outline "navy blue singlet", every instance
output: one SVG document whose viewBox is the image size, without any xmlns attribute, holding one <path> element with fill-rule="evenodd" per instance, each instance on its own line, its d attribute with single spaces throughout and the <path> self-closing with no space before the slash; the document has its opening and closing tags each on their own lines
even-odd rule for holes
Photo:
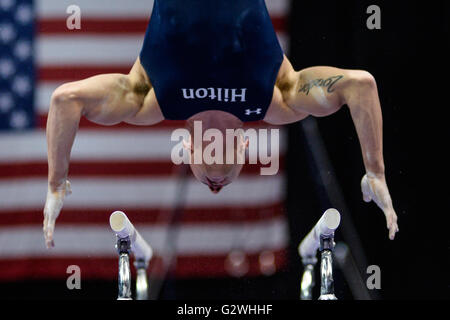
<svg viewBox="0 0 450 320">
<path fill-rule="evenodd" d="M 185 120 L 197 113 L 209 110 L 219 110 L 231 113 L 243 121 L 255 121 L 263 119 L 271 102 L 276 78 L 283 59 L 283 53 L 276 36 L 264 0 L 155 0 L 153 11 L 139 58 L 151 81 L 163 114 L 167 120 Z"/>
</svg>

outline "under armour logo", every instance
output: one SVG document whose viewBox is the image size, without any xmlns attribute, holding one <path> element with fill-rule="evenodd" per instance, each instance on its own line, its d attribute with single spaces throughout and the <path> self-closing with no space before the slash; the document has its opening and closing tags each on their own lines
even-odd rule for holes
<svg viewBox="0 0 450 320">
<path fill-rule="evenodd" d="M 246 108 L 245 113 L 248 117 L 249 116 L 254 113 L 258 114 L 258 115 L 262 113 L 262 109 L 260 108 L 259 108 L 255 110 L 247 109 Z"/>
</svg>

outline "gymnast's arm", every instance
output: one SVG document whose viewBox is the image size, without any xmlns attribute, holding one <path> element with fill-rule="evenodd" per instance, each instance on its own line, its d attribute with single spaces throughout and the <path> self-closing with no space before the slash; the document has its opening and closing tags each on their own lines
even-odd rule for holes
<svg viewBox="0 0 450 320">
<path fill-rule="evenodd" d="M 382 119 L 382 113 L 375 79 L 368 72 L 359 70 L 346 70 L 329 67 L 313 67 L 297 72 L 290 72 L 289 64 L 284 69 L 279 82 L 280 92 L 283 97 L 284 107 L 290 109 L 293 114 L 289 117 L 295 122 L 309 115 L 320 117 L 330 115 L 338 111 L 344 105 L 348 105 L 359 139 L 366 171 L 361 183 L 362 192 L 364 201 L 369 202 L 373 200 L 383 211 L 385 215 L 390 239 L 394 239 L 395 233 L 399 231 L 397 223 L 397 216 L 395 212 L 386 182 L 383 154 Z"/>
<path fill-rule="evenodd" d="M 70 156 L 71 151 L 80 120 L 83 116 L 93 122 L 103 125 L 113 125 L 123 122 L 139 125 L 151 125 L 163 120 L 149 81 L 140 72 L 139 59 L 129 74 L 108 74 L 95 76 L 84 80 L 65 84 L 56 89 L 52 96 L 48 116 L 47 126 L 48 178 L 48 189 L 47 198 L 44 210 L 44 224 L 43 229 L 47 247 L 53 247 L 53 235 L 55 222 L 62 208 L 64 197 L 71 192 L 69 183 L 67 179 L 68 175 Z"/>
</svg>

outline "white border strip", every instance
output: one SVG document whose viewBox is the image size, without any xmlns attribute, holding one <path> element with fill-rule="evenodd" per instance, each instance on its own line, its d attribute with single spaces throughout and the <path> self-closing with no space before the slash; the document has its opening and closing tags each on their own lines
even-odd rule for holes
<svg viewBox="0 0 450 320">
<path fill-rule="evenodd" d="M 73 194 L 65 199 L 64 208 L 68 209 L 99 208 L 112 207 L 123 210 L 134 208 L 164 208 L 171 209 L 176 201 L 175 196 L 179 181 L 177 177 L 115 178 L 69 178 L 72 184 Z M 224 188 L 218 195 L 214 194 L 203 184 L 193 178 L 189 178 L 186 191 L 186 207 L 202 207 L 207 208 L 228 206 L 238 208 L 244 206 L 256 206 L 272 204 L 284 198 L 284 177 L 280 174 L 275 176 L 243 176 Z M 43 208 L 47 189 L 47 178 L 38 178 L 26 179 L 18 179 L 0 180 L 0 194 L 2 198 L 0 205 L 0 216 L 2 210 L 22 210 Z"/>
<path fill-rule="evenodd" d="M 52 0 L 38 0 L 36 3 L 36 10 L 38 18 L 57 18 L 63 16 L 68 16 L 66 13 L 66 8 L 71 5 L 76 5 L 80 7 L 83 16 L 88 17 L 119 17 L 123 16 L 132 17 L 149 17 L 152 11 L 154 0 L 133 0 L 131 5 L 125 5 L 122 0 Z M 267 8 L 271 15 L 276 15 L 278 16 L 287 14 L 289 10 L 289 0 L 266 0 Z"/>
<path fill-rule="evenodd" d="M 77 133 L 71 154 L 71 161 L 99 161 L 150 160 L 171 161 L 171 152 L 173 147 L 180 143 L 179 140 L 172 142 L 171 137 L 172 131 L 167 129 L 152 128 L 149 125 L 148 130 L 141 126 L 142 130 L 126 129 L 104 129 L 100 130 L 90 129 L 85 129 L 81 130 Z M 42 161 L 40 162 L 47 162 L 47 144 L 44 130 L 37 130 L 32 132 L 16 133 L 0 133 L 0 150 L 5 151 L 0 153 L 0 164 L 14 162 L 18 163 Z M 286 131 L 280 128 L 279 135 L 279 149 L 280 155 L 284 154 L 286 149 Z"/>
<path fill-rule="evenodd" d="M 36 60 L 38 65 L 62 66 L 67 65 L 107 66 L 112 65 L 130 65 L 130 69 L 140 52 L 145 35 L 134 36 L 130 35 L 125 36 L 121 35 L 101 36 L 79 35 L 61 36 L 47 35 L 38 37 L 36 44 Z"/>
<path fill-rule="evenodd" d="M 36 61 L 39 66 L 45 66 L 62 67 L 70 65 L 97 66 L 130 66 L 130 70 L 137 58 L 141 50 L 144 38 L 144 34 L 140 35 L 111 35 L 107 36 L 103 35 L 73 35 L 69 34 L 64 36 L 58 35 L 47 35 L 38 37 L 36 44 Z M 286 34 L 282 32 L 277 32 L 278 38 L 283 49 L 287 48 L 288 43 Z"/>
<path fill-rule="evenodd" d="M 54 18 L 69 17 L 65 10 L 71 5 L 77 5 L 81 10 L 82 17 L 95 17 L 99 18 L 116 17 L 149 17 L 152 11 L 154 0 L 134 0 L 130 3 L 125 3 L 121 0 L 38 0 L 36 3 L 36 13 L 39 18 Z"/>
<path fill-rule="evenodd" d="M 208 255 L 227 254 L 234 249 L 238 248 L 250 254 L 259 252 L 263 250 L 279 250 L 285 248 L 288 243 L 288 226 L 284 218 L 278 218 L 268 221 L 253 223 L 227 224 L 183 225 L 179 230 L 176 247 L 179 255 Z M 59 226 L 55 230 L 55 247 L 51 250 L 46 250 L 41 227 L 10 227 L 6 229 L 0 229 L 0 254 L 0 258 L 43 257 L 86 256 L 94 258 L 99 257 L 113 257 L 118 255 L 115 247 L 115 236 L 108 226 L 107 220 L 104 227 L 70 225 Z M 136 227 L 142 236 L 152 247 L 157 255 L 164 251 L 167 228 L 162 226 L 155 226 L 137 225 Z"/>
<path fill-rule="evenodd" d="M 97 160 L 125 160 L 129 159 L 142 160 L 149 159 L 170 161 L 171 148 L 177 143 L 170 141 L 170 130 L 156 129 L 143 131 L 133 130 L 106 130 L 80 130 L 77 134 L 72 150 L 71 157 L 71 161 L 82 160 L 94 161 Z M 0 153 L 0 163 L 40 161 L 47 161 L 47 144 L 44 130 L 39 130 L 34 132 L 14 133 L 4 133 L 0 134 L 0 150 L 4 150 L 5 152 Z"/>
</svg>

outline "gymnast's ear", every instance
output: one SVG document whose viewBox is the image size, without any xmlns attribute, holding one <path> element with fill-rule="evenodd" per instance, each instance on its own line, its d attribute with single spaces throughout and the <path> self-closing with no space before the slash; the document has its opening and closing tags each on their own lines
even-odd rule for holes
<svg viewBox="0 0 450 320">
<path fill-rule="evenodd" d="M 186 151 L 192 152 L 194 151 L 193 148 L 192 140 L 190 136 L 189 137 L 187 141 L 184 137 L 183 140 L 183 146 Z"/>
<path fill-rule="evenodd" d="M 249 145 L 249 139 L 248 137 L 240 136 L 240 143 L 241 147 L 245 150 L 248 149 Z"/>
</svg>

